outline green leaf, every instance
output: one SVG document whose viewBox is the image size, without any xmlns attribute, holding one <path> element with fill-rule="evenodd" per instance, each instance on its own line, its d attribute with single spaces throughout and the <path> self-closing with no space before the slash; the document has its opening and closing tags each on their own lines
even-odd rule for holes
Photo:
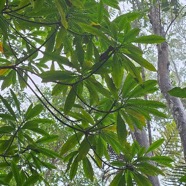
<svg viewBox="0 0 186 186">
<path fill-rule="evenodd" d="M 53 164 L 46 162 L 44 162 L 40 160 L 41 165 L 45 167 L 50 170 L 55 169 L 56 169 L 56 166 Z"/>
<path fill-rule="evenodd" d="M 122 58 L 122 62 L 124 63 L 122 63 L 125 69 L 129 72 L 130 72 L 130 73 L 136 81 L 142 83 L 142 79 L 141 76 L 140 72 L 141 73 L 137 67 L 130 61 L 132 60 L 129 60 L 129 58 L 123 55 Z"/>
<path fill-rule="evenodd" d="M 10 89 L 11 94 L 15 103 L 17 110 L 18 108 L 19 114 L 21 112 L 20 109 L 20 104 L 19 99 L 18 101 L 16 94 L 12 91 L 14 90 Z"/>
<path fill-rule="evenodd" d="M 134 179 L 138 185 L 139 186 L 145 186 L 143 185 L 148 186 L 152 186 L 151 182 L 148 180 L 150 179 L 148 179 L 144 176 L 138 173 L 132 172 L 133 174 Z"/>
<path fill-rule="evenodd" d="M 57 135 L 51 135 L 49 136 L 45 136 L 36 141 L 36 143 L 43 143 L 41 144 L 45 143 L 49 143 L 57 140 L 59 136 Z"/>
<path fill-rule="evenodd" d="M 94 173 L 92 166 L 88 158 L 84 158 L 83 161 L 83 166 L 84 172 L 86 177 L 90 179 L 92 181 L 93 181 Z"/>
<path fill-rule="evenodd" d="M 88 143 L 92 143 L 90 141 L 90 137 L 86 138 L 85 137 L 83 141 L 82 141 L 78 150 L 79 152 L 77 159 L 77 161 L 79 161 L 85 158 L 90 149 L 90 144 Z"/>
<path fill-rule="evenodd" d="M 123 145 L 124 145 L 125 140 L 126 142 L 127 132 L 125 123 L 120 114 L 121 113 L 118 113 L 117 120 L 117 131 L 118 139 L 122 146 Z"/>
<path fill-rule="evenodd" d="M 152 165 L 152 164 L 145 162 L 140 163 L 136 164 L 137 169 L 136 167 L 136 169 L 143 173 L 143 174 L 152 176 L 163 175 L 164 175 L 163 171 L 161 170 L 157 167 L 155 166 L 157 165 Z"/>
<path fill-rule="evenodd" d="M 0 128 L 0 134 L 9 133 L 13 132 L 15 129 L 11 126 L 3 126 L 1 127 Z"/>
<path fill-rule="evenodd" d="M 128 97 L 139 97 L 143 96 L 148 93 L 152 93 L 156 91 L 157 89 L 158 91 L 157 87 L 154 87 L 157 85 L 157 81 L 155 80 L 148 80 L 146 81 L 141 84 L 139 84 L 132 90 L 131 91 L 128 95 Z"/>
<path fill-rule="evenodd" d="M 68 23 L 66 17 L 65 12 L 63 8 L 64 8 L 63 5 L 62 5 L 60 0 L 55 0 L 55 3 L 58 10 L 61 18 L 61 22 L 62 26 L 66 29 L 68 28 Z"/>
<path fill-rule="evenodd" d="M 162 103 L 157 101 L 148 100 L 138 99 L 131 99 L 127 101 L 127 105 L 131 105 L 130 106 L 134 105 L 138 107 L 143 107 L 158 108 L 163 108 L 167 107 Z"/>
<path fill-rule="evenodd" d="M 165 42 L 165 38 L 161 36 L 155 35 L 151 35 L 147 36 L 142 36 L 137 38 L 133 40 L 133 42 L 138 43 L 152 44 L 155 43 L 155 44 L 158 43 L 156 44 L 160 43 Z"/>
<path fill-rule="evenodd" d="M 72 180 L 75 176 L 77 172 L 78 165 L 79 161 L 78 162 L 76 157 L 71 166 L 70 173 L 70 179 Z"/>
<path fill-rule="evenodd" d="M 179 97 L 182 98 L 186 98 L 186 87 L 184 88 L 176 87 L 168 91 L 171 96 Z"/>
<path fill-rule="evenodd" d="M 66 114 L 71 110 L 74 105 L 76 97 L 76 87 L 72 87 L 68 94 L 68 95 L 65 101 L 64 109 L 64 113 Z"/>
<path fill-rule="evenodd" d="M 131 30 L 124 35 L 124 39 L 123 42 L 130 42 L 134 40 L 135 40 L 136 36 L 138 36 L 140 31 L 140 29 L 139 28 L 135 28 Z"/>
<path fill-rule="evenodd" d="M 151 160 L 163 165 L 171 167 L 171 164 L 169 164 L 173 162 L 173 161 L 170 157 L 164 156 L 155 156 L 150 158 Z"/>
<path fill-rule="evenodd" d="M 82 114 L 83 114 L 83 118 L 91 124 L 93 125 L 94 123 L 94 121 L 92 117 L 89 113 L 84 110 L 81 110 Z"/>
<path fill-rule="evenodd" d="M 3 120 L 8 120 L 15 121 L 15 118 L 13 117 L 9 114 L 0 113 L 0 118 L 5 119 Z"/>
<path fill-rule="evenodd" d="M 33 128 L 35 127 L 31 127 L 27 129 L 30 130 L 41 135 L 45 136 L 49 136 L 49 134 L 44 130 L 40 128 L 37 127 Z"/>
<path fill-rule="evenodd" d="M 109 6 L 116 9 L 120 10 L 120 8 L 118 4 L 118 1 L 116 0 L 111 0 L 113 1 L 107 0 L 103 0 L 104 3 Z"/>
<path fill-rule="evenodd" d="M 22 185 L 25 186 L 31 186 L 35 185 L 36 182 L 40 180 L 40 175 L 38 174 L 34 174 L 30 176 L 26 179 L 26 182 Z"/>
<path fill-rule="evenodd" d="M 106 83 L 110 91 L 114 96 L 116 99 L 118 96 L 117 89 L 114 83 L 112 78 L 109 78 L 111 77 L 107 74 L 104 75 Z"/>
<path fill-rule="evenodd" d="M 181 182 L 182 182 L 186 183 L 186 176 L 182 176 L 179 180 Z"/>
<path fill-rule="evenodd" d="M 79 132 L 75 133 L 75 134 L 70 136 L 66 142 L 65 142 L 60 151 L 60 155 L 64 155 L 66 153 L 78 144 L 79 140 L 80 141 L 83 134 Z"/>
<path fill-rule="evenodd" d="M 137 55 L 132 53 L 130 54 L 125 54 L 136 62 L 143 67 L 145 67 L 147 69 L 151 71 L 155 71 L 156 73 L 156 70 L 154 66 L 145 59 L 139 55 Z"/>
<path fill-rule="evenodd" d="M 12 172 L 14 177 L 17 184 L 18 185 L 20 185 L 21 186 L 22 184 L 21 176 L 20 175 L 18 166 L 16 165 L 14 161 L 12 161 L 11 164 Z"/>
<path fill-rule="evenodd" d="M 110 184 L 110 186 L 117 186 L 119 183 L 122 177 L 123 171 L 121 171 L 117 174 L 116 175 L 113 179 Z"/>
<path fill-rule="evenodd" d="M 99 4 L 98 5 L 98 12 L 97 17 L 98 23 L 102 23 L 101 22 L 103 18 L 103 13 L 105 8 L 104 7 L 103 0 L 100 0 Z"/>
<path fill-rule="evenodd" d="M 99 37 L 99 39 L 103 39 L 105 41 L 109 44 L 110 44 L 110 41 L 106 35 L 97 28 L 93 27 L 93 26 L 82 23 L 79 23 L 82 28 L 87 32 L 91 34 Z"/>
<path fill-rule="evenodd" d="M 47 157 L 54 158 L 61 158 L 61 156 L 57 153 L 52 150 L 47 149 L 45 148 L 39 147 L 38 150 L 39 152 L 47 156 Z"/>
<path fill-rule="evenodd" d="M 13 110 L 11 106 L 7 101 L 8 100 L 4 99 L 0 94 L 0 98 L 3 103 L 4 104 L 6 108 L 9 112 L 14 118 L 16 121 L 16 116 L 14 111 Z"/>
<path fill-rule="evenodd" d="M 77 80 L 77 75 L 76 75 L 72 72 L 65 70 L 67 71 L 48 71 L 44 72 L 41 74 L 40 75 L 44 83 L 45 82 L 54 82 L 59 80 L 60 81 L 66 83 L 70 83 L 68 84 L 75 82 L 76 78 Z"/>
<path fill-rule="evenodd" d="M 0 11 L 2 11 L 4 7 L 6 0 L 1 0 L 0 3 Z"/>
<path fill-rule="evenodd" d="M 43 106 L 40 104 L 37 105 L 33 107 L 34 108 L 29 107 L 25 115 L 25 118 L 28 120 L 32 118 L 33 118 L 41 113 L 43 109 Z"/>
<path fill-rule="evenodd" d="M 105 132 L 101 134 L 102 138 L 112 147 L 114 151 L 118 154 L 121 152 L 122 147 L 118 141 L 117 139 L 118 139 L 116 135 L 114 133 L 110 132 Z"/>
<path fill-rule="evenodd" d="M 157 148 L 162 145 L 165 140 L 166 139 L 160 139 L 156 141 L 151 144 L 147 150 L 146 153 L 150 152 L 156 149 Z"/>
</svg>

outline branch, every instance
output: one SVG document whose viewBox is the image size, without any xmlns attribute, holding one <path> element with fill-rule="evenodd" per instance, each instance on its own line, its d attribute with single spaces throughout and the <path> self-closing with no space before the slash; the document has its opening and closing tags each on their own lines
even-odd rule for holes
<svg viewBox="0 0 186 186">
<path fill-rule="evenodd" d="M 77 128 L 66 123 L 57 116 L 44 102 L 35 91 L 27 82 L 22 75 L 16 68 L 15 70 L 17 73 L 22 79 L 34 94 L 38 99 L 44 106 L 51 114 L 54 118 L 65 126 L 77 131 L 84 133 L 85 133 L 85 131 L 81 129 Z"/>
</svg>

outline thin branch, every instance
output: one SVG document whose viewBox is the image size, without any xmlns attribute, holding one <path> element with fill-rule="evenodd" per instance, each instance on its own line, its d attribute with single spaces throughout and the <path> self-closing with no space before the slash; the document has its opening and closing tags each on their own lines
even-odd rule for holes
<svg viewBox="0 0 186 186">
<path fill-rule="evenodd" d="M 17 15 L 6 12 L 6 14 L 13 17 L 21 20 L 27 22 L 40 25 L 43 26 L 47 26 L 60 25 L 61 23 L 59 21 L 55 22 L 41 22 L 33 21 L 23 18 L 22 15 L 17 16 Z"/>
<path fill-rule="evenodd" d="M 22 75 L 18 70 L 18 69 L 15 68 L 15 70 L 17 73 L 23 80 L 34 94 L 38 99 L 44 106 L 51 114 L 54 118 L 65 126 L 66 126 L 74 130 L 76 130 L 80 132 L 85 133 L 85 131 L 81 129 L 77 128 L 66 123 L 57 116 L 44 102 L 35 91 L 27 82 Z"/>
<path fill-rule="evenodd" d="M 177 15 L 175 15 L 174 19 L 171 21 L 167 28 L 165 32 L 165 36 L 169 30 L 171 26 L 178 17 L 182 11 L 186 6 L 186 5 L 182 7 L 180 11 L 179 11 Z"/>
</svg>

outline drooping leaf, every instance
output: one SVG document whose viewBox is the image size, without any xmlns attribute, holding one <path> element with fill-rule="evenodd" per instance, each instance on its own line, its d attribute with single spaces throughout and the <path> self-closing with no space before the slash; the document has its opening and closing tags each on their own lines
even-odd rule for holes
<svg viewBox="0 0 186 186">
<path fill-rule="evenodd" d="M 39 174 L 35 174 L 31 175 L 30 178 L 29 176 L 27 180 L 26 178 L 26 182 L 22 185 L 25 186 L 30 186 L 34 185 L 38 180 L 39 182 L 40 176 Z"/>
<path fill-rule="evenodd" d="M 126 140 L 127 134 L 126 126 L 124 121 L 121 116 L 119 112 L 117 118 L 117 133 L 119 142 L 123 145 Z"/>
<path fill-rule="evenodd" d="M 11 94 L 15 103 L 16 107 L 20 113 L 20 103 L 16 95 L 12 89 L 10 89 Z"/>
<path fill-rule="evenodd" d="M 149 179 L 141 174 L 139 173 L 134 173 L 133 171 L 133 175 L 134 179 L 138 185 L 139 186 L 145 186 L 143 185 L 147 186 L 151 186 L 152 185 Z"/>
<path fill-rule="evenodd" d="M 76 97 L 76 87 L 72 87 L 69 92 L 67 97 L 65 101 L 64 109 L 64 113 L 66 114 L 71 110 L 74 105 Z"/>
<path fill-rule="evenodd" d="M 83 134 L 79 132 L 78 132 L 74 134 L 70 137 L 68 139 L 65 143 L 65 145 L 64 143 L 60 151 L 60 155 L 63 155 L 73 148 L 74 146 L 78 144 L 79 140 L 80 141 Z"/>
<path fill-rule="evenodd" d="M 78 148 L 79 153 L 77 157 L 77 161 L 83 160 L 86 156 L 90 149 L 90 142 L 91 144 L 90 140 L 89 142 L 90 138 L 84 138 L 84 139 L 81 143 L 79 149 Z"/>
<path fill-rule="evenodd" d="M 91 163 L 88 158 L 84 158 L 83 161 L 83 166 L 84 172 L 86 177 L 90 179 L 92 181 L 93 181 L 94 175 L 94 173 Z"/>
<path fill-rule="evenodd" d="M 77 161 L 76 157 L 71 165 L 70 174 L 70 179 L 72 180 L 75 176 L 77 172 L 79 161 Z"/>
<path fill-rule="evenodd" d="M 4 99 L 0 94 L 0 98 L 6 108 L 9 112 L 14 118 L 16 121 L 16 115 L 11 106 L 6 99 Z"/>
<path fill-rule="evenodd" d="M 47 157 L 54 158 L 61 158 L 61 156 L 56 152 L 52 150 L 46 149 L 47 148 L 40 147 L 38 150 L 39 152 L 47 156 Z"/>
<path fill-rule="evenodd" d="M 155 167 L 157 166 L 146 162 L 141 162 L 143 163 L 139 163 L 136 165 L 137 169 L 138 170 L 144 174 L 146 175 L 155 176 L 160 175 L 164 175 L 163 171 L 161 170 L 157 167 Z"/>
<path fill-rule="evenodd" d="M 14 177 L 17 184 L 18 185 L 22 185 L 22 182 L 19 169 L 17 165 L 16 165 L 14 161 L 12 161 L 11 164 L 12 172 Z"/>
<path fill-rule="evenodd" d="M 55 3 L 58 10 L 61 18 L 61 22 L 62 26 L 66 29 L 68 28 L 68 23 L 66 17 L 65 10 L 64 12 L 64 7 L 60 0 L 55 0 Z"/>
<path fill-rule="evenodd" d="M 145 59 L 139 55 L 138 55 L 131 53 L 132 54 L 127 54 L 128 58 L 129 57 L 137 63 L 142 66 L 151 71 L 156 71 L 155 67 L 149 62 Z"/>
<path fill-rule="evenodd" d="M 123 171 L 121 171 L 117 174 L 116 175 L 113 179 L 110 184 L 110 186 L 114 186 L 118 185 L 122 177 Z"/>
</svg>

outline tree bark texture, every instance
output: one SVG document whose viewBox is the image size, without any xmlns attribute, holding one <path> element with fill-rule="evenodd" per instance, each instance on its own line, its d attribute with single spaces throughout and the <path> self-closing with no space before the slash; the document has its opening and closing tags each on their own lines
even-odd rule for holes
<svg viewBox="0 0 186 186">
<path fill-rule="evenodd" d="M 182 144 L 184 154 L 184 158 L 186 162 L 186 112 L 180 99 L 169 95 L 168 91 L 173 88 L 172 87 L 171 82 L 169 74 L 169 53 L 167 41 L 163 43 L 157 45 L 158 57 L 158 81 L 160 89 L 166 100 L 169 108 L 171 111 L 174 119 L 177 125 L 177 128 L 179 132 Z M 155 35 L 156 34 L 165 37 L 165 32 L 163 27 L 161 23 L 160 11 L 160 7 L 153 6 L 151 9 L 149 16 L 152 27 Z"/>
</svg>

